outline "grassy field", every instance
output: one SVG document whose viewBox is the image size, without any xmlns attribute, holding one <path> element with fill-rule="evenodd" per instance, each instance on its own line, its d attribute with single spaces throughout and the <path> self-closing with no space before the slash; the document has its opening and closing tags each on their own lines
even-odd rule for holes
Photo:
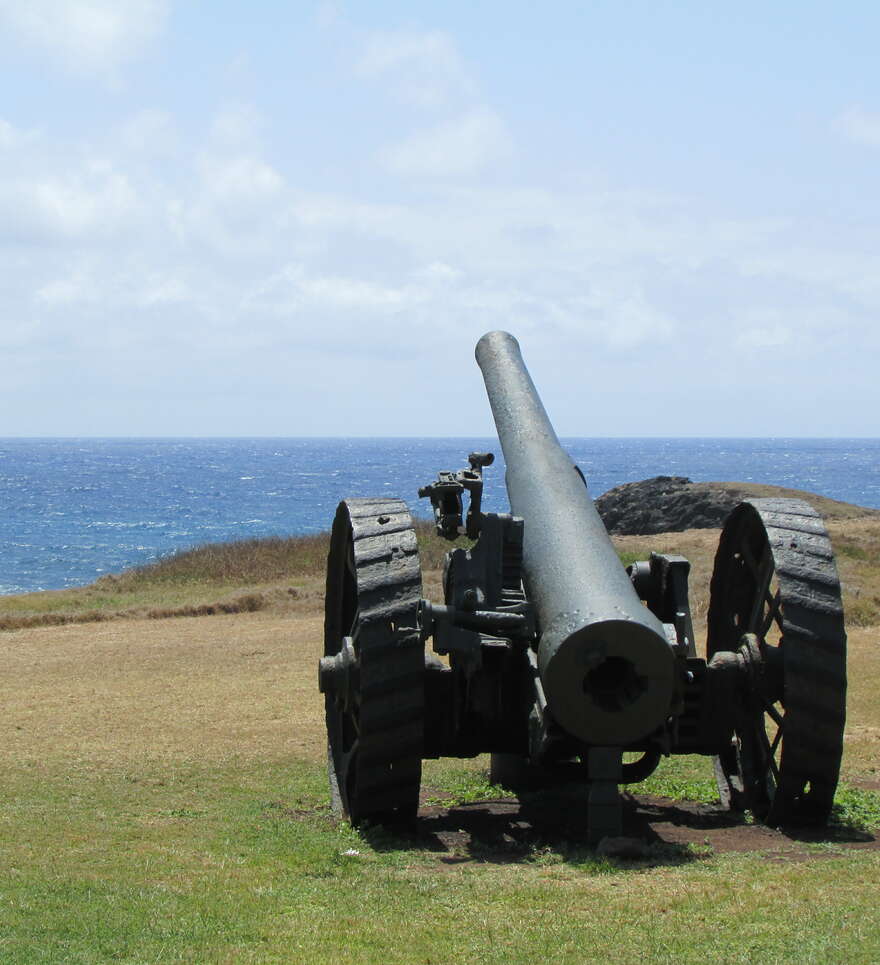
<svg viewBox="0 0 880 965">
<path fill-rule="evenodd" d="M 504 795 L 486 784 L 485 761 L 426 763 L 427 803 L 417 836 L 396 838 L 377 828 L 357 832 L 334 819 L 327 806 L 322 708 L 315 681 L 320 648 L 324 539 L 209 548 L 71 591 L 0 599 L 3 806 L 0 810 L 0 961 L 5 962 L 577 962 L 876 962 L 880 956 L 880 851 L 873 846 L 880 813 L 880 659 L 876 645 L 880 589 L 880 522 L 856 516 L 831 520 L 850 619 L 850 687 L 844 775 L 835 826 L 820 840 L 804 840 L 741 824 L 724 832 L 741 834 L 745 850 L 724 851 L 713 830 L 684 845 L 660 838 L 636 862 L 599 859 L 561 826 L 526 835 L 513 817 L 492 817 L 481 802 Z M 705 531 L 617 540 L 624 559 L 662 549 L 684 552 L 694 563 L 692 590 L 698 627 L 704 623 L 709 571 L 718 533 Z M 708 762 L 688 758 L 666 762 L 640 793 L 710 799 L 713 793 Z M 426 534 L 424 555 L 434 596 L 443 547 Z M 671 828 L 680 817 L 671 799 L 663 817 Z M 560 801 L 562 815 L 579 804 L 576 795 Z"/>
</svg>

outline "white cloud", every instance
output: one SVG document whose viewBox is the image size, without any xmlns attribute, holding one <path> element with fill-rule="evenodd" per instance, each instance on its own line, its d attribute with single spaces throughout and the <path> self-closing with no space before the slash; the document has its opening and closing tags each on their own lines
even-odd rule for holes
<svg viewBox="0 0 880 965">
<path fill-rule="evenodd" d="M 232 102 L 224 105 L 217 111 L 212 121 L 211 132 L 213 140 L 220 146 L 239 148 L 244 147 L 253 148 L 258 144 L 263 123 L 262 115 L 252 105 L 241 102 Z"/>
<path fill-rule="evenodd" d="M 38 289 L 35 294 L 35 301 L 51 307 L 67 307 L 79 303 L 93 301 L 105 297 L 106 285 L 94 285 L 94 279 L 89 278 L 85 272 L 78 270 L 72 274 L 59 278 L 54 279 Z"/>
<path fill-rule="evenodd" d="M 193 297 L 188 285 L 179 279 L 171 277 L 163 277 L 159 275 L 154 275 L 144 280 L 138 299 L 140 305 L 144 307 L 163 306 L 184 303 L 192 301 Z"/>
<path fill-rule="evenodd" d="M 464 277 L 462 271 L 442 261 L 433 261 L 417 269 L 414 273 L 414 277 L 430 285 L 447 286 L 458 282 Z"/>
<path fill-rule="evenodd" d="M 88 71 L 112 69 L 135 56 L 150 42 L 163 26 L 167 4 L 164 0 L 0 0 L 0 28 L 5 27 L 24 42 L 43 49 L 74 69 Z"/>
<path fill-rule="evenodd" d="M 123 147 L 133 153 L 147 157 L 164 156 L 172 154 L 177 146 L 177 137 L 173 119 L 168 112 L 155 109 L 146 109 L 136 113 L 127 119 L 120 127 L 119 134 Z"/>
<path fill-rule="evenodd" d="M 836 120 L 836 126 L 851 141 L 875 147 L 880 146 L 880 112 L 870 112 L 859 106 L 853 106 L 844 111 Z"/>
<path fill-rule="evenodd" d="M 31 132 L 25 132 L 18 129 L 0 117 L 0 151 L 9 151 L 23 146 L 34 139 L 35 135 Z"/>
<path fill-rule="evenodd" d="M 370 78 L 383 78 L 391 82 L 393 95 L 405 102 L 428 108 L 442 107 L 473 93 L 474 85 L 451 37 L 442 31 L 397 30 L 372 32 L 366 38 L 362 54 L 356 65 L 356 71 L 362 76 Z"/>
<path fill-rule="evenodd" d="M 506 158 L 512 149 L 510 139 L 502 120 L 493 112 L 484 108 L 478 108 L 422 131 L 417 132 L 386 148 L 380 153 L 380 162 L 392 173 L 406 176 L 438 178 L 471 176 Z"/>
<path fill-rule="evenodd" d="M 112 236 L 136 215 L 138 207 L 136 195 L 127 176 L 105 160 L 94 160 L 78 166 L 68 165 L 74 169 L 6 179 L 0 185 L 0 220 L 7 238 L 41 238 L 47 240 L 99 240 Z"/>
<path fill-rule="evenodd" d="M 170 380 L 238 379 L 245 392 L 291 392 L 286 365 L 298 365 L 314 396 L 327 359 L 410 351 L 443 366 L 461 365 L 479 334 L 491 328 L 508 328 L 520 335 L 530 358 L 545 359 L 574 395 L 595 382 L 629 383 L 630 364 L 643 380 L 692 380 L 691 369 L 751 373 L 777 348 L 819 367 L 824 355 L 849 352 L 852 366 L 880 351 L 875 321 L 880 313 L 880 268 L 871 239 L 836 233 L 795 219 L 712 218 L 684 199 L 599 191 L 437 180 L 385 204 L 367 190 L 351 195 L 304 191 L 285 168 L 272 165 L 256 145 L 236 146 L 236 122 L 224 142 L 210 116 L 188 139 L 167 135 L 173 122 L 159 110 L 134 115 L 109 139 L 98 161 L 95 146 L 0 127 L 0 202 L 0 292 L 0 330 L 14 332 L 14 351 L 31 360 L 36 386 L 46 348 L 87 369 L 97 357 L 107 372 L 137 370 L 148 388 L 150 367 Z M 497 157 L 465 124 L 453 124 L 433 143 L 398 157 L 402 170 L 432 177 L 478 171 Z M 352 422 L 327 431 L 370 431 L 351 384 L 337 387 L 340 398 L 352 392 Z M 151 143 L 159 141 L 171 163 L 143 164 Z M 400 388 L 393 376 L 371 403 L 379 410 Z M 283 431 L 280 423 L 260 428 L 242 416 L 241 431 Z M 309 432 L 310 399 L 296 431 Z M 204 361 L 197 376 L 187 372 L 196 353 Z M 105 431 L 127 431 L 118 421 Z M 179 431 L 171 423 L 153 430 Z"/>
<path fill-rule="evenodd" d="M 187 284 L 178 277 L 135 265 L 123 264 L 111 273 L 108 264 L 94 259 L 88 261 L 78 258 L 62 274 L 51 279 L 36 290 L 33 300 L 36 306 L 67 310 L 86 307 L 92 310 L 98 309 L 102 315 L 113 316 L 118 310 L 122 313 L 136 309 L 162 308 L 195 301 Z"/>
<path fill-rule="evenodd" d="M 735 339 L 737 345 L 742 348 L 751 349 L 777 348 L 789 344 L 792 340 L 793 333 L 789 327 L 777 324 L 764 327 L 750 327 L 740 332 Z"/>
<path fill-rule="evenodd" d="M 304 264 L 287 265 L 248 294 L 244 300 L 250 308 L 257 307 L 282 316 L 305 309 L 323 308 L 332 311 L 397 311 L 415 300 L 413 292 L 358 278 L 314 274 Z"/>
<path fill-rule="evenodd" d="M 206 191 L 224 204 L 264 202 L 277 196 L 284 183 L 282 176 L 272 167 L 258 157 L 250 156 L 223 157 L 205 156 L 200 159 L 198 167 L 202 182 Z"/>
<path fill-rule="evenodd" d="M 628 284 L 608 284 L 603 280 L 595 281 L 586 295 L 572 299 L 573 316 L 568 326 L 571 336 L 576 338 L 578 328 L 582 328 L 583 334 L 593 342 L 614 350 L 629 350 L 638 346 L 651 345 L 657 346 L 667 342 L 677 328 L 674 321 L 661 309 L 650 301 L 631 278 Z"/>
<path fill-rule="evenodd" d="M 407 293 L 401 290 L 354 278 L 336 277 L 303 278 L 299 284 L 301 291 L 316 303 L 323 304 L 335 310 L 368 309 L 383 309 L 399 310 L 407 301 Z"/>
</svg>

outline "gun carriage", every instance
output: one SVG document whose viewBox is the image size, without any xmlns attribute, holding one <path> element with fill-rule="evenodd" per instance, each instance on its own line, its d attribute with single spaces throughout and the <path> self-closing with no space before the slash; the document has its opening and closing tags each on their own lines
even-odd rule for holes
<svg viewBox="0 0 880 965">
<path fill-rule="evenodd" d="M 840 769 L 845 713 L 845 636 L 839 582 L 829 540 L 819 513 L 800 500 L 757 499 L 742 503 L 728 516 L 720 540 L 711 583 L 706 657 L 697 655 L 688 598 L 689 563 L 682 557 L 657 553 L 624 569 L 588 493 L 585 479 L 560 445 L 511 334 L 491 331 L 476 348 L 504 457 L 510 514 L 481 512 L 483 470 L 494 461 L 490 453 L 471 453 L 465 470 L 442 473 L 418 494 L 431 500 L 438 533 L 452 540 L 465 534 L 476 542 L 446 554 L 443 604 L 423 600 L 417 541 L 407 505 L 397 498 L 351 499 L 340 503 L 333 524 L 327 574 L 324 655 L 318 681 L 325 698 L 331 795 L 335 807 L 355 822 L 411 819 L 418 807 L 422 759 L 491 753 L 491 778 L 501 783 L 574 777 L 587 783 L 590 840 L 621 833 L 619 785 L 643 780 L 671 753 L 712 755 L 722 803 L 731 809 L 749 809 L 768 825 L 826 823 Z"/>
</svg>

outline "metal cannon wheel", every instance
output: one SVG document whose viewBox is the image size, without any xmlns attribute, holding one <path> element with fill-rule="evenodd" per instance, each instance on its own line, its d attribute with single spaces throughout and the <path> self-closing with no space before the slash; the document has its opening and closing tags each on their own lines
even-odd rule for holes
<svg viewBox="0 0 880 965">
<path fill-rule="evenodd" d="M 839 775 L 845 718 L 846 644 L 839 580 L 830 542 L 820 515 L 804 501 L 791 499 L 757 499 L 740 504 L 726 520 L 715 560 L 708 617 L 708 658 L 722 651 L 737 651 L 747 672 L 747 686 L 741 690 L 734 712 L 735 725 L 732 743 L 716 758 L 715 769 L 722 801 L 733 809 L 749 809 L 768 824 L 826 824 Z"/>
<path fill-rule="evenodd" d="M 420 786 L 424 703 L 424 648 L 417 625 L 418 602 L 421 596 L 421 575 L 417 543 L 409 511 L 400 499 L 351 499 L 339 504 L 333 526 L 327 571 L 324 636 L 324 658 L 320 661 L 319 680 L 324 697 L 328 740 L 328 770 L 333 807 L 355 823 L 409 818 L 416 814 Z"/>
</svg>

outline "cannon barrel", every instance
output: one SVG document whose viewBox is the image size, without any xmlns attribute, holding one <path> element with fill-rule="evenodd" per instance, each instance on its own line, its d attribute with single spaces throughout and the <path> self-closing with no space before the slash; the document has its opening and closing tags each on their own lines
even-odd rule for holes
<svg viewBox="0 0 880 965">
<path fill-rule="evenodd" d="M 539 635 L 538 668 L 550 711 L 565 731 L 594 746 L 628 746 L 645 738 L 668 719 L 672 702 L 674 657 L 661 622 L 642 605 L 616 553 L 586 487 L 585 481 L 559 442 L 524 363 L 515 337 L 497 330 L 482 336 L 476 347 L 476 358 L 482 372 L 506 464 L 506 484 L 512 513 L 524 520 L 523 569 L 527 593 L 535 608 Z"/>
</svg>

